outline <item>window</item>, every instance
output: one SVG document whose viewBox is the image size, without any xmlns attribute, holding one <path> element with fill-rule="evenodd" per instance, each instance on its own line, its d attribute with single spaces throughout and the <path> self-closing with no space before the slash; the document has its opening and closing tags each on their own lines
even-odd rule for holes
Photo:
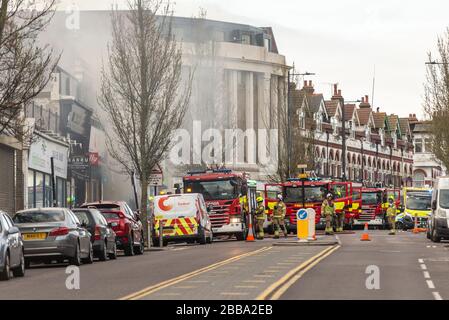
<svg viewBox="0 0 449 320">
<path fill-rule="evenodd" d="M 38 207 L 44 207 L 44 176 L 42 173 L 38 172 L 36 172 L 35 175 L 35 206 Z"/>
<path fill-rule="evenodd" d="M 242 34 L 241 39 L 241 43 L 246 45 L 250 45 L 251 43 L 251 36 L 246 34 Z"/>
<path fill-rule="evenodd" d="M 75 215 L 81 222 L 82 224 L 83 222 L 87 225 L 91 225 L 92 223 L 90 216 L 86 211 L 77 211 L 73 213 L 75 214 Z"/>
<path fill-rule="evenodd" d="M 65 216 L 63 211 L 53 210 L 49 211 L 26 211 L 17 213 L 14 217 L 13 221 L 16 223 L 38 223 L 57 222 L 61 222 L 65 220 Z"/>
<path fill-rule="evenodd" d="M 28 208 L 34 208 L 35 206 L 35 186 L 34 181 L 35 183 L 34 175 L 34 171 L 29 170 L 28 173 L 28 180 L 27 184 L 28 194 Z"/>
<path fill-rule="evenodd" d="M 431 153 L 432 151 L 432 142 L 430 138 L 427 138 L 423 141 L 425 141 L 424 152 Z"/>
<path fill-rule="evenodd" d="M 415 139 L 415 153 L 422 153 L 423 151 L 423 143 L 422 139 Z"/>
<path fill-rule="evenodd" d="M 51 177 L 50 175 L 45 175 L 45 184 L 44 193 L 45 197 L 44 204 L 45 207 L 51 207 L 52 205 L 52 201 L 53 199 Z"/>
<path fill-rule="evenodd" d="M 440 191 L 439 198 L 439 204 L 441 208 L 445 209 L 449 209 L 449 190 L 443 189 Z"/>
</svg>

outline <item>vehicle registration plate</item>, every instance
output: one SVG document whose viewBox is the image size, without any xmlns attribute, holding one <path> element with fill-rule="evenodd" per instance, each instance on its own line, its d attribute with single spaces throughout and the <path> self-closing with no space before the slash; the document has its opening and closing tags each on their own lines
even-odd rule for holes
<svg viewBox="0 0 449 320">
<path fill-rule="evenodd" d="M 47 238 L 47 234 L 45 233 L 31 233 L 27 234 L 23 234 L 22 237 L 24 241 L 30 241 L 41 240 L 45 240 Z"/>
</svg>

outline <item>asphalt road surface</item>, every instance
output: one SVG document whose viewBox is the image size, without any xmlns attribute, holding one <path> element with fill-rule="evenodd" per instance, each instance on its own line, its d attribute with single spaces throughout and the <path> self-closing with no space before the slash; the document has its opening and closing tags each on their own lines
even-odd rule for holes
<svg viewBox="0 0 449 320">
<path fill-rule="evenodd" d="M 117 261 L 96 262 L 92 265 L 83 265 L 80 269 L 80 290 L 68 290 L 66 286 L 66 265 L 37 266 L 27 269 L 25 278 L 15 278 L 7 282 L 0 282 L 0 299 L 133 299 L 152 300 L 165 299 L 170 300 L 211 299 L 217 300 L 280 299 L 422 299 L 449 299 L 449 258 L 448 243 L 433 244 L 422 234 L 401 233 L 396 236 L 388 236 L 386 231 L 370 231 L 372 242 L 360 242 L 360 233 L 337 236 L 342 245 L 301 247 L 293 246 L 273 246 L 274 240 L 268 239 L 251 243 L 233 241 L 219 241 L 209 245 L 179 245 L 160 252 L 146 252 L 143 256 L 125 257 L 120 255 Z M 366 285 L 367 278 L 371 276 L 366 271 L 371 265 L 379 270 L 379 290 L 369 290 Z"/>
<path fill-rule="evenodd" d="M 280 298 L 294 300 L 314 300 L 318 299 L 331 300 L 341 299 L 348 300 L 359 300 L 363 299 L 374 300 L 404 300 L 408 299 L 427 300 L 449 299 L 449 243 L 443 243 L 436 244 L 426 239 L 425 234 L 414 234 L 410 232 L 401 232 L 395 236 L 390 236 L 384 231 L 370 231 L 372 242 L 360 242 L 360 232 L 350 235 L 340 235 L 341 248 L 309 271 L 287 290 Z M 379 272 L 378 283 L 374 282 L 372 277 L 366 282 L 376 268 Z"/>
</svg>

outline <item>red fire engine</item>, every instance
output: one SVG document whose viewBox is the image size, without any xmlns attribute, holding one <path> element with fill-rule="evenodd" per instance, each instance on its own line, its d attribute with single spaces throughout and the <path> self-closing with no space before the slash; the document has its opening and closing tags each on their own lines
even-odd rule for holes
<svg viewBox="0 0 449 320">
<path fill-rule="evenodd" d="M 246 216 L 241 208 L 240 197 L 244 192 L 242 188 L 247 182 L 246 174 L 234 172 L 228 169 L 219 169 L 215 170 L 207 170 L 190 172 L 183 179 L 184 193 L 198 193 L 202 194 L 207 205 L 211 208 L 210 217 L 214 236 L 221 235 L 235 235 L 238 241 L 245 240 L 247 231 Z"/>
<path fill-rule="evenodd" d="M 334 194 L 334 200 L 336 208 L 336 212 L 344 211 L 347 218 L 350 213 L 350 209 L 352 206 L 352 182 L 341 182 L 325 181 L 314 178 L 301 178 L 299 179 L 290 179 L 283 183 L 265 185 L 265 205 L 268 209 L 267 214 L 269 218 L 273 213 L 273 209 L 277 200 L 269 197 L 269 192 L 276 188 L 282 193 L 287 209 L 285 223 L 288 231 L 295 232 L 296 228 L 296 214 L 299 209 L 304 208 L 313 208 L 316 212 L 316 222 L 317 228 L 323 228 L 325 223 L 321 216 L 321 206 L 323 201 L 328 193 Z"/>
</svg>

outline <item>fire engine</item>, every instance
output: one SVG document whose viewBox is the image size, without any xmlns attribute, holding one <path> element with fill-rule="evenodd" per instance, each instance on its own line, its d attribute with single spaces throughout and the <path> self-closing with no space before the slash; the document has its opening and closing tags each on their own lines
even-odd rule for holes
<svg viewBox="0 0 449 320">
<path fill-rule="evenodd" d="M 272 190 L 277 187 L 282 194 L 287 208 L 285 222 L 288 231 L 295 232 L 296 228 L 296 214 L 299 209 L 304 208 L 312 208 L 317 212 L 315 217 L 317 228 L 324 228 L 325 222 L 321 215 L 321 206 L 327 194 L 331 192 L 334 196 L 334 201 L 337 213 L 344 211 L 346 218 L 352 205 L 352 182 L 335 182 L 327 180 L 322 180 L 318 178 L 311 178 L 303 175 L 299 178 L 289 179 L 284 183 L 270 184 L 265 184 L 265 205 L 267 209 L 268 220 L 272 216 L 274 207 L 277 201 L 272 195 Z"/>
<path fill-rule="evenodd" d="M 370 225 L 381 227 L 385 227 L 387 223 L 386 212 L 389 204 L 388 200 L 390 196 L 394 196 L 396 206 L 399 208 L 400 202 L 400 189 L 372 188 L 360 188 L 355 190 L 361 194 L 361 211 L 357 216 L 355 214 L 354 225 L 363 225 L 367 223 Z"/>
<path fill-rule="evenodd" d="M 190 171 L 183 179 L 184 193 L 198 193 L 202 194 L 205 200 L 206 204 L 210 209 L 210 217 L 214 236 L 221 235 L 235 236 L 240 241 L 245 240 L 247 232 L 247 217 L 242 208 L 241 200 L 244 199 L 248 188 L 254 188 L 254 195 L 256 186 L 252 184 L 248 185 L 248 176 L 244 173 L 233 172 L 231 169 L 218 169 L 214 170 Z"/>
</svg>

